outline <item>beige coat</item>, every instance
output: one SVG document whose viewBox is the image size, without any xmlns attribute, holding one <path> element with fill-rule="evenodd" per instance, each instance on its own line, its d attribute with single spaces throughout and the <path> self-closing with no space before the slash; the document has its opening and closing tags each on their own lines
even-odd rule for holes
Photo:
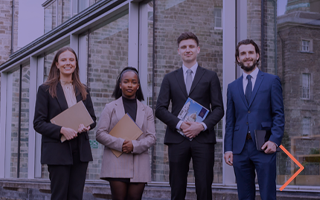
<svg viewBox="0 0 320 200">
<path fill-rule="evenodd" d="M 97 141 L 105 146 L 103 156 L 100 178 L 130 178 L 131 182 L 150 182 L 151 180 L 150 157 L 148 153 L 148 149 L 155 144 L 156 139 L 155 134 L 154 116 L 151 108 L 137 100 L 137 110 L 136 123 L 144 133 L 137 139 L 132 141 L 133 147 L 133 152 L 129 154 L 124 153 L 118 158 L 114 155 L 110 149 L 114 149 L 121 152 L 124 139 L 111 136 L 109 133 L 116 124 L 125 114 L 122 98 L 121 96 L 120 98 L 106 105 L 101 114 L 97 127 L 96 137 Z"/>
</svg>

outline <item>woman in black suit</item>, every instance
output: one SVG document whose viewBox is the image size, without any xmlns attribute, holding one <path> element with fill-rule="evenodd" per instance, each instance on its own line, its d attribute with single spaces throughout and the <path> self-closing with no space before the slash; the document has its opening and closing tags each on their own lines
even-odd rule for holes
<svg viewBox="0 0 320 200">
<path fill-rule="evenodd" d="M 34 129 L 42 135 L 41 154 L 41 163 L 48 165 L 49 176 L 51 183 L 51 200 L 75 200 L 82 199 L 88 162 L 93 160 L 87 131 L 94 128 L 96 124 L 96 119 L 91 99 L 87 87 L 80 82 L 79 73 L 78 61 L 74 50 L 69 47 L 64 47 L 57 52 L 52 63 L 49 75 L 47 81 L 39 87 L 37 95 L 34 120 Z M 63 127 L 50 123 L 51 119 L 63 111 L 72 106 L 82 100 L 92 118 L 94 123 L 87 127 L 82 124 L 79 127 L 78 131 L 65 127 Z M 66 142 L 61 142 L 62 135 L 66 138 Z"/>
</svg>

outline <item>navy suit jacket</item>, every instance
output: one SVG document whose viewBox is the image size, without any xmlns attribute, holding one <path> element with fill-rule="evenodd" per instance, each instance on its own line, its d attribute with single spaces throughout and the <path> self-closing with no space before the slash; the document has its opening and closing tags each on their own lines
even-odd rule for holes
<svg viewBox="0 0 320 200">
<path fill-rule="evenodd" d="M 271 135 L 269 140 L 280 146 L 284 131 L 284 110 L 281 83 L 279 77 L 259 71 L 253 90 L 250 102 L 248 104 L 245 97 L 243 87 L 243 76 L 242 76 L 228 85 L 227 96 L 226 127 L 224 151 L 231 151 L 235 154 L 240 154 L 245 144 L 247 132 L 249 131 L 255 142 L 254 131 L 263 129 L 267 130 L 271 130 Z"/>
</svg>

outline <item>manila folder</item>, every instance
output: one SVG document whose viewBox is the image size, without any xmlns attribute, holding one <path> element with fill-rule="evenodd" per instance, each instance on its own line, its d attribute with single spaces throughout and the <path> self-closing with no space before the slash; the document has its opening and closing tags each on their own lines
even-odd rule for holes
<svg viewBox="0 0 320 200">
<path fill-rule="evenodd" d="M 132 119 L 128 114 L 125 114 L 118 122 L 109 133 L 111 135 L 115 137 L 120 138 L 127 140 L 136 140 L 143 132 Z M 112 151 L 116 157 L 118 157 L 123 153 L 116 150 L 112 149 Z"/>
<path fill-rule="evenodd" d="M 93 121 L 83 102 L 84 101 L 79 101 L 79 102 L 67 109 L 62 112 L 50 120 L 51 123 L 61 126 L 69 128 L 71 128 L 76 131 L 78 131 L 79 125 L 82 124 L 86 127 L 92 124 L 94 122 Z M 63 142 L 67 139 L 63 136 L 61 136 L 61 142 Z"/>
</svg>

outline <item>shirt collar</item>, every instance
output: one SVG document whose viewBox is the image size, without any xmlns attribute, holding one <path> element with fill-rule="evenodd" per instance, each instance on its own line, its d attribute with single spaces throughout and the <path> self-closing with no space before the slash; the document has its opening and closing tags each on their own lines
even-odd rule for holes
<svg viewBox="0 0 320 200">
<path fill-rule="evenodd" d="M 255 67 L 257 68 L 253 71 L 252 71 L 250 75 L 251 75 L 253 79 L 256 79 L 257 75 L 259 71 L 258 67 Z M 247 75 L 244 71 L 243 73 L 243 79 L 246 80 L 248 73 Z"/>
<path fill-rule="evenodd" d="M 196 71 L 198 66 L 198 64 L 196 61 L 195 65 L 194 65 L 190 68 L 193 73 L 194 75 Z M 188 69 L 186 66 L 185 67 L 183 63 L 182 67 L 184 75 Z"/>
</svg>

